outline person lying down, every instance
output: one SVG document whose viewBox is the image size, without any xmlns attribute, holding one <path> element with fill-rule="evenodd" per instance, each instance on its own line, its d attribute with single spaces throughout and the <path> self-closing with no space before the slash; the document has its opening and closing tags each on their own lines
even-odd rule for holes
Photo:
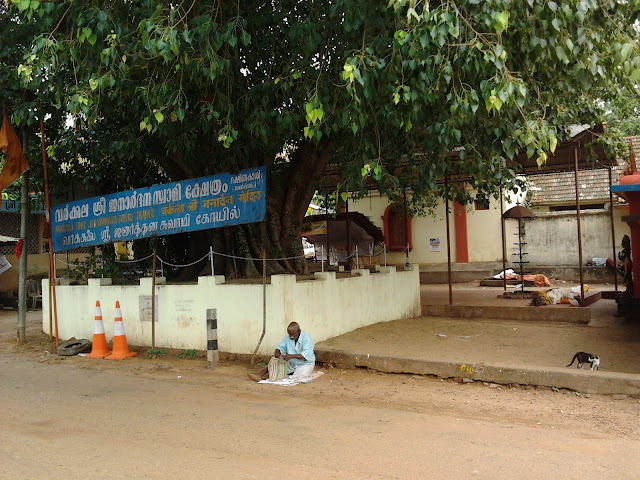
<svg viewBox="0 0 640 480">
<path fill-rule="evenodd" d="M 530 304 L 532 306 L 540 306 L 556 304 L 569 304 L 573 306 L 580 306 L 581 298 L 580 290 L 575 288 L 571 289 L 566 289 L 556 288 L 534 292 L 532 300 Z M 588 291 L 589 287 L 584 285 L 585 294 Z"/>
</svg>

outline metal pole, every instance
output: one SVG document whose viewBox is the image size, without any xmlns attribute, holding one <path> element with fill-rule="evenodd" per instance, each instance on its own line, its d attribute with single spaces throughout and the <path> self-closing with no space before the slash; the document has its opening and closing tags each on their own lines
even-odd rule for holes
<svg viewBox="0 0 640 480">
<path fill-rule="evenodd" d="M 349 271 L 351 270 L 351 250 L 350 252 L 351 246 L 351 221 L 349 213 L 349 204 L 348 199 L 345 202 L 346 227 L 347 245 L 347 266 L 346 266 Z"/>
<path fill-rule="evenodd" d="M 321 245 L 321 271 L 324 272 L 324 245 Z"/>
<path fill-rule="evenodd" d="M 157 238 L 154 238 L 154 242 L 152 260 L 152 280 L 151 303 L 151 312 L 152 334 L 152 349 L 156 350 L 155 349 L 155 332 L 156 304 L 155 299 L 156 277 L 156 270 L 157 248 Z"/>
<path fill-rule="evenodd" d="M 266 330 L 266 321 L 267 311 L 266 313 L 267 305 L 266 306 L 267 298 L 267 293 L 266 284 L 267 270 L 266 253 L 266 249 L 267 248 L 263 247 L 262 252 L 262 275 L 263 279 L 262 284 L 262 290 L 263 302 L 262 306 L 263 314 L 263 331 L 261 341 L 265 334 Z"/>
<path fill-rule="evenodd" d="M 449 305 L 453 305 L 452 283 L 451 260 L 450 237 L 449 209 L 448 190 L 448 179 L 449 178 L 445 177 L 445 213 L 446 225 L 447 247 L 448 278 L 449 300 Z"/>
<path fill-rule="evenodd" d="M 50 264 L 49 262 L 48 293 L 48 303 L 49 337 L 49 341 L 53 341 L 53 324 L 52 301 L 52 284 L 55 280 L 52 267 L 51 260 L 51 254 L 49 254 L 49 258 Z"/>
<path fill-rule="evenodd" d="M 404 219 L 404 230 L 405 236 L 406 252 L 405 265 L 405 269 L 408 269 L 410 264 L 409 261 L 409 250 L 408 227 L 407 204 L 406 191 L 406 187 L 403 187 L 403 197 Z"/>
<path fill-rule="evenodd" d="M 54 260 L 53 269 L 53 280 L 50 284 L 52 293 L 53 305 L 53 314 L 55 329 L 55 341 L 56 349 L 59 345 L 59 329 L 58 325 L 57 304 L 56 286 L 57 282 L 57 272 Z M 50 238 L 50 242 L 52 241 Z"/>
<path fill-rule="evenodd" d="M 387 257 L 386 244 L 383 244 L 384 258 L 384 263 L 386 267 L 387 265 Z"/>
<path fill-rule="evenodd" d="M 502 184 L 500 187 L 500 205 L 501 231 L 502 253 L 502 259 L 503 285 L 503 289 L 506 293 L 507 288 L 506 273 L 506 263 L 505 242 L 506 244 L 505 235 L 505 224 L 503 216 L 504 214 L 503 193 Z"/>
<path fill-rule="evenodd" d="M 523 259 L 523 254 L 522 250 L 523 242 L 523 235 L 522 231 L 523 223 L 523 219 L 518 217 L 518 240 L 519 256 L 520 272 L 521 288 L 521 292 L 524 293 L 524 286 L 525 280 L 524 282 Z"/>
<path fill-rule="evenodd" d="M 574 150 L 574 160 L 575 168 L 574 170 L 575 182 L 576 209 L 577 219 L 578 246 L 579 266 L 579 276 L 580 282 L 581 300 L 584 301 L 584 290 L 582 256 L 582 246 L 581 229 L 580 206 L 579 194 L 578 173 L 578 151 L 577 146 Z"/>
<path fill-rule="evenodd" d="M 52 246 L 51 217 L 51 205 L 49 191 L 49 186 L 45 140 L 44 123 L 42 117 L 40 120 L 41 146 L 43 164 L 46 210 L 46 227 L 48 230 L 48 248 L 49 270 L 48 307 L 49 317 L 49 338 L 53 339 L 53 311 L 56 310 L 55 321 L 55 340 L 57 349 L 59 343 L 57 313 L 55 290 L 56 276 L 55 257 Z"/>
<path fill-rule="evenodd" d="M 614 217 L 614 213 L 613 194 L 611 190 L 612 182 L 612 168 L 608 167 L 609 190 L 610 206 L 610 220 L 611 228 L 612 248 L 614 267 L 614 278 L 615 292 L 618 293 L 618 272 L 616 266 L 616 245 L 615 236 Z"/>
<path fill-rule="evenodd" d="M 22 251 L 19 260 L 19 287 L 18 294 L 19 298 L 18 309 L 18 326 L 17 337 L 20 344 L 26 343 L 26 318 L 27 300 L 26 287 L 27 265 L 27 251 L 28 247 L 27 236 L 27 223 L 29 211 L 29 200 L 28 196 L 29 180 L 29 172 L 25 171 L 22 177 L 21 198 L 21 215 L 20 240 L 22 243 Z M 23 151 L 26 151 L 26 132 L 23 131 Z"/>
<path fill-rule="evenodd" d="M 330 254 L 329 230 L 329 226 L 328 203 L 328 196 L 329 195 L 325 194 L 325 229 L 327 252 L 327 271 L 331 265 L 331 261 L 329 256 Z"/>
<path fill-rule="evenodd" d="M 407 242 L 406 247 L 406 254 L 405 269 L 408 269 L 410 266 L 409 253 L 410 247 L 409 249 L 409 245 Z"/>
<path fill-rule="evenodd" d="M 262 282 L 263 312 L 263 324 L 262 333 L 260 338 L 256 346 L 251 358 L 250 364 L 254 365 L 255 356 L 258 350 L 265 335 L 266 331 L 266 250 L 263 243 L 262 254 Z"/>
<path fill-rule="evenodd" d="M 206 309 L 207 329 L 207 367 L 210 369 L 214 369 L 219 360 L 218 343 L 217 320 L 217 309 Z"/>
<path fill-rule="evenodd" d="M 355 249 L 356 267 L 357 270 L 359 267 L 358 249 L 358 247 L 356 244 Z"/>
<path fill-rule="evenodd" d="M 212 276 L 215 275 L 214 268 L 214 256 L 212 246 L 210 246 L 210 256 L 211 274 Z"/>
</svg>

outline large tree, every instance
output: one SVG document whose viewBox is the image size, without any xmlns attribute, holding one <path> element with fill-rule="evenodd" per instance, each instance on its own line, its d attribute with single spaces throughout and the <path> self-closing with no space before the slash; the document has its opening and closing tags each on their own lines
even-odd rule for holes
<svg viewBox="0 0 640 480">
<path fill-rule="evenodd" d="M 608 131 L 614 131 L 623 137 L 640 135 L 640 96 L 638 91 L 634 91 L 624 94 L 622 94 L 612 102 L 606 106 L 606 112 L 604 117 Z"/>
<path fill-rule="evenodd" d="M 465 191 L 459 188 L 444 192 L 441 177 L 465 174 L 472 186 L 490 194 L 513 183 L 518 167 L 510 162 L 518 151 L 543 162 L 572 123 L 598 123 L 607 105 L 640 79 L 640 56 L 636 55 L 638 2 L 618 0 L 451 0 L 429 1 L 407 0 L 271 0 L 253 2 L 122 0 L 57 1 L 13 0 L 1 11 L 0 98 L 24 126 L 47 117 L 47 132 L 58 191 L 65 189 L 70 174 L 83 179 L 93 195 L 265 164 L 268 172 L 266 235 L 255 224 L 190 234 L 184 252 L 196 258 L 212 244 L 216 250 L 256 258 L 265 243 L 269 257 L 294 257 L 302 252 L 299 238 L 305 210 L 328 163 L 338 165 L 341 190 L 362 194 L 366 179 L 375 179 L 381 191 L 395 197 L 405 187 L 412 187 L 412 202 L 418 211 L 446 194 L 464 201 Z M 304 271 L 303 261 L 270 262 L 270 271 Z M 242 262 L 241 275 L 258 272 L 253 262 Z M 227 274 L 235 273 L 232 262 L 218 258 Z"/>
</svg>

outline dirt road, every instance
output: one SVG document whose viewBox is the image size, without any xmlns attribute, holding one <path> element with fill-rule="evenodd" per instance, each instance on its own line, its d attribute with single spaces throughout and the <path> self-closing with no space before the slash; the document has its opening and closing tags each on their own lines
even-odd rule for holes
<svg viewBox="0 0 640 480">
<path fill-rule="evenodd" d="M 245 378 L 246 365 L 228 361 L 212 372 L 207 370 L 203 356 L 192 360 L 170 357 L 148 359 L 142 356 L 118 362 L 49 355 L 50 344 L 31 322 L 28 347 L 17 347 L 13 338 L 15 330 L 6 320 L 0 326 L 0 479 L 213 479 L 291 479 L 295 478 L 388 479 L 477 479 L 515 478 L 522 479 L 638 479 L 640 470 L 640 402 L 632 397 L 614 401 L 611 397 L 541 389 L 494 387 L 480 383 L 461 384 L 425 377 L 330 369 L 313 384 L 287 387 L 254 384 Z"/>
</svg>

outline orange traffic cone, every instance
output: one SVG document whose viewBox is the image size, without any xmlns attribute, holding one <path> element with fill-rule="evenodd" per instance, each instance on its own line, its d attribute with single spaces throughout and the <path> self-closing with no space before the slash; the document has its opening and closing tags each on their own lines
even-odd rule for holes
<svg viewBox="0 0 640 480">
<path fill-rule="evenodd" d="M 120 360 L 129 357 L 137 356 L 137 352 L 130 352 L 127 344 L 119 301 L 116 301 L 113 343 L 113 353 L 105 357 L 105 359 Z"/>
<path fill-rule="evenodd" d="M 86 358 L 102 358 L 111 353 L 108 348 L 106 338 L 101 309 L 99 301 L 96 301 L 95 313 L 94 328 L 92 351 Z"/>
</svg>

